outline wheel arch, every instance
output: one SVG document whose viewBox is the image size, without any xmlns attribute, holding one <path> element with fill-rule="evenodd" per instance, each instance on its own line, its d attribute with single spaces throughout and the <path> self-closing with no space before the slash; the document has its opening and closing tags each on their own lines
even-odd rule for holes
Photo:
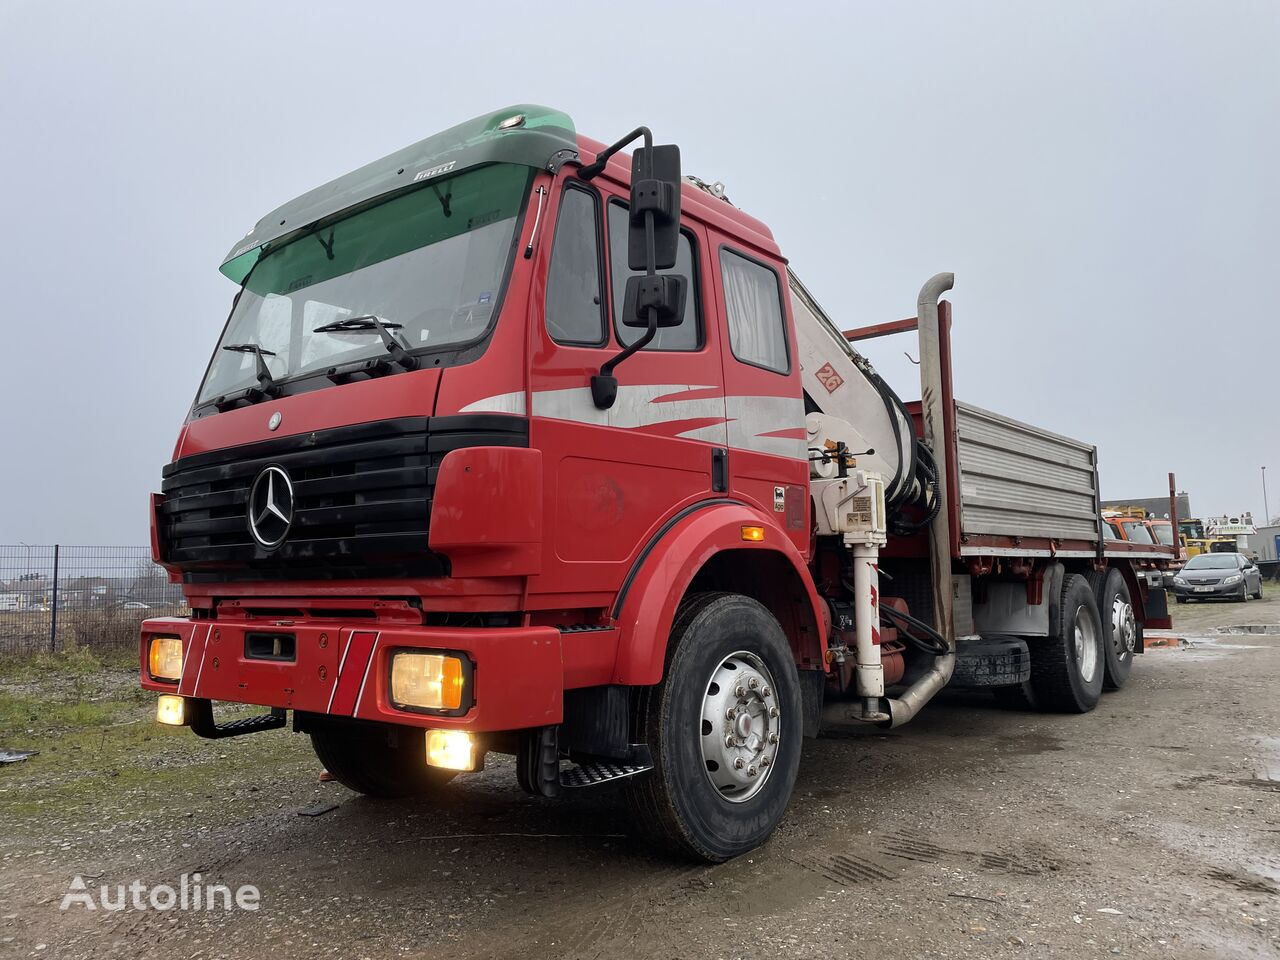
<svg viewBox="0 0 1280 960">
<path fill-rule="evenodd" d="M 652 685 L 662 680 L 669 634 L 681 601 L 691 592 L 725 590 L 751 597 L 766 607 L 778 620 L 789 640 L 799 669 L 825 669 L 824 611 L 804 559 L 789 537 L 759 510 L 733 501 L 711 501 L 669 522 L 655 534 L 628 578 L 612 612 L 622 633 L 612 682 L 630 685 Z M 765 527 L 765 539 L 759 542 L 744 542 L 740 529 L 747 525 Z"/>
</svg>

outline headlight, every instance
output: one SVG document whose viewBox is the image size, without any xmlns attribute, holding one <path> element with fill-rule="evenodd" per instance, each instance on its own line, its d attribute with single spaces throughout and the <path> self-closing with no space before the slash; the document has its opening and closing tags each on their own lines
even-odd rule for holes
<svg viewBox="0 0 1280 960">
<path fill-rule="evenodd" d="M 1185 586 L 1187 585 L 1187 581 L 1183 577 L 1179 576 L 1174 576 L 1173 581 L 1174 584 Z"/>
<path fill-rule="evenodd" d="M 173 636 L 153 636 L 150 642 L 149 655 L 149 672 L 152 679 L 169 682 L 177 682 L 181 679 L 183 666 L 183 648 L 181 638 Z"/>
<path fill-rule="evenodd" d="M 461 657 L 441 654 L 410 652 L 400 652 L 393 655 L 391 671 L 391 699 L 396 706 L 402 708 L 453 711 L 461 709 L 468 671 Z"/>
<path fill-rule="evenodd" d="M 1230 585 L 1238 583 L 1242 580 L 1242 576 L 1237 574 L 1229 576 L 1223 581 L 1224 585 Z"/>
</svg>

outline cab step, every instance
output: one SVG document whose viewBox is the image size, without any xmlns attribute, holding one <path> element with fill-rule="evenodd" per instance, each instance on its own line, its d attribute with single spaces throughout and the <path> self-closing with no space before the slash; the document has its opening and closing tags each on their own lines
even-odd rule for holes
<svg viewBox="0 0 1280 960">
<path fill-rule="evenodd" d="M 287 711 L 281 708 L 271 708 L 270 713 L 238 719 L 219 724 L 214 721 L 210 700 L 190 698 L 187 702 L 187 708 L 189 712 L 189 724 L 193 733 L 205 739 L 219 739 L 246 735 L 284 727 L 287 722 Z"/>
<path fill-rule="evenodd" d="M 595 786 L 633 776 L 653 769 L 653 763 L 630 763 L 606 760 L 597 760 L 586 762 L 560 771 L 560 785 L 565 788 L 579 788 Z"/>
</svg>

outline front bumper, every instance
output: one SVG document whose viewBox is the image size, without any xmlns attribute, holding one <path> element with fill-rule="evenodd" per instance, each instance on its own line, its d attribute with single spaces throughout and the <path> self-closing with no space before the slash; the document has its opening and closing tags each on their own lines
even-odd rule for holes
<svg viewBox="0 0 1280 960">
<path fill-rule="evenodd" d="M 195 621 L 185 618 L 155 618 L 142 623 L 140 654 L 141 685 L 149 691 L 335 716 L 429 728 L 453 728 L 476 732 L 502 731 L 560 723 L 562 719 L 564 682 L 560 632 L 550 627 L 448 628 L 380 623 Z M 470 687 L 464 694 L 464 712 L 450 716 L 398 709 L 390 699 L 391 653 L 406 649 L 460 652 L 473 664 Z M 182 678 L 176 683 L 151 679 L 147 656 L 152 635 L 180 636 L 184 651 Z M 246 634 L 290 634 L 294 639 L 292 660 L 246 657 Z"/>
<path fill-rule="evenodd" d="M 1233 597 L 1239 596 L 1245 588 L 1242 581 L 1228 585 L 1220 583 L 1211 585 L 1198 585 L 1194 584 L 1186 585 L 1173 584 L 1172 589 L 1177 596 L 1194 599 Z M 1200 589 L 1205 586 L 1209 589 Z"/>
</svg>

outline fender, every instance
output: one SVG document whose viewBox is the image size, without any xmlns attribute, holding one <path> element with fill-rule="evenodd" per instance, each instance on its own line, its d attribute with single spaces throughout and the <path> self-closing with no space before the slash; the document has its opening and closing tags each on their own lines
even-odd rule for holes
<svg viewBox="0 0 1280 960">
<path fill-rule="evenodd" d="M 826 656 L 826 639 L 820 627 L 824 621 L 823 608 L 804 559 L 788 536 L 764 513 L 735 501 L 721 499 L 698 502 L 667 521 L 647 544 L 622 589 L 611 616 L 621 633 L 612 683 L 632 685 L 654 685 L 662 680 L 668 637 L 680 602 L 695 576 L 714 555 L 726 550 L 754 550 L 782 556 L 791 565 L 804 585 L 809 609 L 805 611 L 817 626 L 823 664 Z M 762 542 L 743 541 L 740 528 L 745 525 L 763 526 L 767 534 Z"/>
</svg>

